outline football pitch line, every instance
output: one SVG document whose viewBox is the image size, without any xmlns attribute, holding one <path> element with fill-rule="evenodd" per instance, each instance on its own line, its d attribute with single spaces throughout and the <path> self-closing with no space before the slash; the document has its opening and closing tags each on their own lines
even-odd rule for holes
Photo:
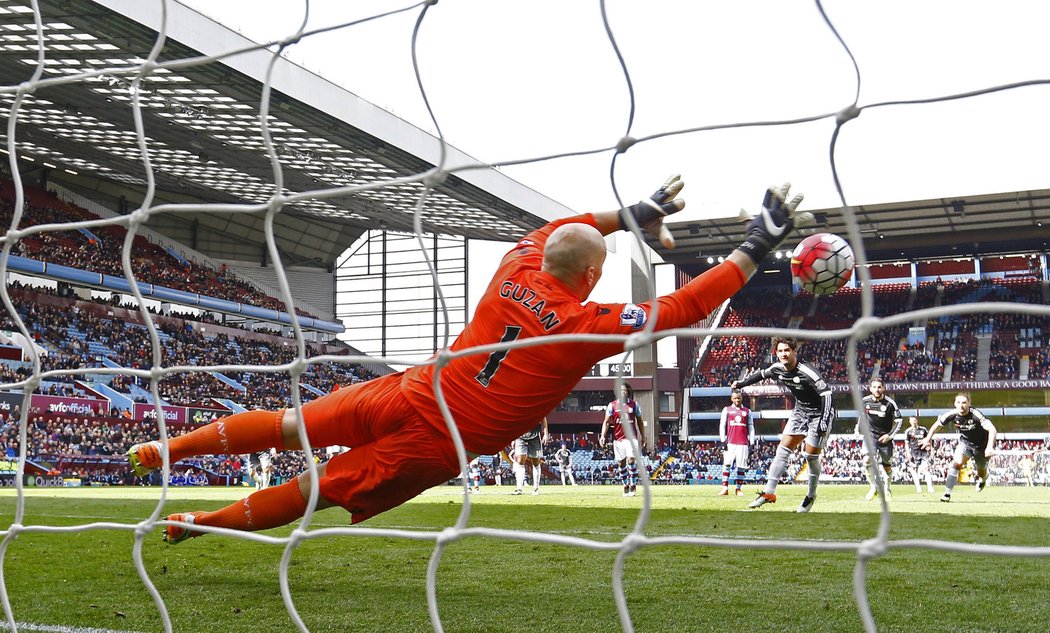
<svg viewBox="0 0 1050 633">
<path fill-rule="evenodd" d="M 143 632 L 104 628 L 41 624 L 26 622 L 16 622 L 17 631 L 22 631 L 38 633 L 145 633 Z M 0 630 L 8 631 L 12 629 L 7 622 L 4 621 L 0 623 Z"/>
</svg>

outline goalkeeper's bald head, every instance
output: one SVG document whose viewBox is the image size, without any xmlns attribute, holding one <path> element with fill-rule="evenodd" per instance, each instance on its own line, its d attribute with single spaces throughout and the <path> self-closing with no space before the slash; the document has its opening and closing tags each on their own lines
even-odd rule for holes
<svg viewBox="0 0 1050 633">
<path fill-rule="evenodd" d="M 572 223 L 562 225 L 553 231 L 545 244 L 542 266 L 542 270 L 552 275 L 570 287 L 579 297 L 581 301 L 586 300 L 600 278 L 606 255 L 606 244 L 601 234 L 595 227 L 582 223 Z"/>
</svg>

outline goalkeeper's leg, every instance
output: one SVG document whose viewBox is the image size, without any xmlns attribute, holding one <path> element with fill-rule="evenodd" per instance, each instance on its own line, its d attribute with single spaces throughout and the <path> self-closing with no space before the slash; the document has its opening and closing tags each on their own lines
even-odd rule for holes
<svg viewBox="0 0 1050 633">
<path fill-rule="evenodd" d="M 290 523 L 302 517 L 306 509 L 310 486 L 310 472 L 304 472 L 294 480 L 281 485 L 262 489 L 217 511 L 178 513 L 170 515 L 165 519 L 182 521 L 198 525 L 226 528 L 245 531 L 257 531 L 279 527 Z M 170 525 L 165 528 L 164 540 L 172 544 L 204 534 L 182 526 Z M 335 505 L 319 496 L 317 508 L 321 509 Z M 321 463 L 317 468 L 319 476 L 323 476 L 326 465 Z"/>
<path fill-rule="evenodd" d="M 359 419 L 371 420 L 389 416 L 392 420 L 405 415 L 404 402 L 400 392 L 400 374 L 392 374 L 382 378 L 356 384 L 336 391 L 302 406 L 302 415 L 312 446 L 321 447 L 334 445 L 355 446 L 374 441 L 374 424 L 357 423 Z M 254 410 L 234 414 L 169 440 L 169 459 L 172 464 L 190 456 L 255 453 L 275 448 L 280 451 L 301 449 L 297 417 L 293 409 L 274 411 Z M 159 441 L 134 445 L 127 454 L 138 475 L 161 467 L 160 446 Z"/>
<path fill-rule="evenodd" d="M 283 412 L 255 410 L 231 415 L 197 429 L 187 434 L 169 439 L 169 459 L 171 464 L 192 456 L 210 454 L 216 455 L 253 453 L 274 448 L 298 448 L 298 436 L 294 437 L 294 445 L 288 445 L 283 438 L 284 419 L 290 417 Z M 141 476 L 161 467 L 160 442 L 153 441 L 132 446 L 128 453 L 128 458 L 137 475 Z M 290 428 L 295 429 L 294 415 Z"/>
</svg>

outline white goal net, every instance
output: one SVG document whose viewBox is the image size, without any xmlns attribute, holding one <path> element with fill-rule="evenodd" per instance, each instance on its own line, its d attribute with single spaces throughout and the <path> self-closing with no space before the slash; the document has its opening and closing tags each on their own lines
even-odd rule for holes
<svg viewBox="0 0 1050 633">
<path fill-rule="evenodd" d="M 80 44 L 41 15 L 37 0 L 0 1 L 0 27 L 6 16 L 32 15 L 35 28 L 0 31 L 0 41 L 17 33 L 25 58 L 25 80 L 0 86 L 0 101 L 7 109 L 3 148 L 14 187 L 13 218 L 2 239 L 0 274 L 6 274 L 21 242 L 76 229 L 126 228 L 121 271 L 140 306 L 147 303 L 133 265 L 135 237 L 162 216 L 200 211 L 263 216 L 279 293 L 298 347 L 292 361 L 276 364 L 165 364 L 160 332 L 149 309 L 140 310 L 150 343 L 151 369 L 77 367 L 45 370 L 37 352 L 31 355 L 32 372 L 26 379 L 3 386 L 27 394 L 20 421 L 16 514 L 0 545 L 0 564 L 14 539 L 35 532 L 118 530 L 134 532 L 134 563 L 169 632 L 173 628 L 164 602 L 143 562 L 143 540 L 158 535 L 167 501 L 167 477 L 154 511 L 135 525 L 103 521 L 65 528 L 25 523 L 23 479 L 26 463 L 30 395 L 46 381 L 70 375 L 122 374 L 147 382 L 154 402 L 161 402 L 161 384 L 169 376 L 210 372 L 287 374 L 295 408 L 301 407 L 299 380 L 311 366 L 373 362 L 375 358 L 310 355 L 272 226 L 287 206 L 387 190 L 402 192 L 407 183 L 418 185 L 413 220 L 422 253 L 428 253 L 423 228 L 434 188 L 451 175 L 486 169 L 519 169 L 524 178 L 548 169 L 579 172 L 577 189 L 587 192 L 587 210 L 620 207 L 678 170 L 667 157 L 693 155 L 691 208 L 729 213 L 754 200 L 770 183 L 791 179 L 803 193 L 824 189 L 824 205 L 843 207 L 862 282 L 870 282 L 856 205 L 877 198 L 890 180 L 918 170 L 910 154 L 929 140 L 902 136 L 904 119 L 933 129 L 940 112 L 953 112 L 963 100 L 982 104 L 964 115 L 987 117 L 947 132 L 954 144 L 936 156 L 955 169 L 1047 172 L 1045 162 L 980 156 L 957 162 L 968 139 L 1032 134 L 1029 158 L 1046 147 L 1045 104 L 1018 113 L 1004 99 L 1003 94 L 1049 90 L 1050 80 L 1003 71 L 993 79 L 944 93 L 930 77 L 959 71 L 951 61 L 908 74 L 910 60 L 934 65 L 931 55 L 903 43 L 923 40 L 922 29 L 950 29 L 955 3 L 938 3 L 940 18 L 909 2 L 873 9 L 892 15 L 900 34 L 880 30 L 877 50 L 856 18 L 848 31 L 838 31 L 836 15 L 847 3 L 763 3 L 760 8 L 723 7 L 725 20 L 685 3 L 644 2 L 644 13 L 621 2 L 594 2 L 586 16 L 573 10 L 565 19 L 535 20 L 549 29 L 527 35 L 540 46 L 556 47 L 561 63 L 578 69 L 577 84 L 544 85 L 542 75 L 517 56 L 514 64 L 466 64 L 458 76 L 436 65 L 455 61 L 430 53 L 451 23 L 463 20 L 454 0 L 389 8 L 374 16 L 334 19 L 320 28 L 308 20 L 308 10 L 331 11 L 331 4 L 306 2 L 297 22 L 276 40 L 211 55 L 157 61 L 170 44 L 163 20 L 150 55 L 133 63 L 74 64 Z M 143 121 L 144 108 L 198 108 L 144 89 L 153 79 L 178 77 L 179 70 L 265 52 L 275 61 L 316 39 L 336 33 L 350 45 L 355 33 L 396 17 L 401 27 L 396 43 L 374 54 L 401 55 L 415 72 L 409 88 L 430 121 L 420 121 L 444 143 L 443 116 L 461 99 L 481 102 L 477 107 L 508 112 L 502 124 L 530 137 L 515 156 L 451 165 L 442 151 L 440 164 L 410 176 L 355 183 L 346 171 L 326 174 L 346 184 L 291 192 L 284 182 L 284 165 L 309 159 L 273 141 L 274 125 L 280 125 L 279 99 L 271 93 L 269 75 L 250 115 L 258 130 L 256 150 L 266 152 L 273 168 L 269 182 L 242 182 L 245 204 L 158 204 L 154 196 L 155 165 L 169 152 Z M 288 538 L 212 529 L 213 536 L 282 544 L 279 592 L 298 630 L 308 631 L 292 596 L 288 568 L 298 547 L 309 539 L 375 536 L 433 541 L 426 596 L 433 630 L 442 631 L 437 574 L 448 545 L 471 536 L 617 552 L 610 581 L 623 631 L 633 631 L 631 607 L 624 590 L 625 563 L 639 549 L 667 545 L 742 549 L 762 548 L 855 554 L 854 597 L 864 630 L 878 630 L 867 594 L 868 564 L 896 548 L 920 548 L 997 556 L 1048 557 L 1050 548 L 890 538 L 891 508 L 884 503 L 878 531 L 863 542 L 753 539 L 647 535 L 654 490 L 642 472 L 643 502 L 631 533 L 618 542 L 544 532 L 470 527 L 471 501 L 464 487 L 462 509 L 454 523 L 433 532 L 362 527 L 311 529 L 312 509 Z M 105 82 L 123 97 L 114 106 L 128 109 L 132 127 L 112 132 L 133 135 L 138 151 L 123 158 L 138 165 L 137 179 L 146 186 L 146 200 L 123 216 L 79 222 L 23 224 L 22 156 L 38 147 L 31 133 L 42 90 L 78 82 Z M 949 315 L 1008 313 L 1050 317 L 1047 305 L 987 301 L 875 316 L 869 283 L 862 292 L 861 313 L 848 328 L 821 332 L 750 327 L 731 333 L 766 337 L 783 333 L 809 340 L 846 340 L 850 383 L 861 384 L 857 345 L 876 330 Z M 648 329 L 621 341 L 628 352 L 667 337 L 728 336 L 730 330 L 711 328 L 655 333 Z M 900 166 L 859 169 L 867 146 L 898 142 Z M 471 26 L 482 44 L 468 53 L 472 61 L 499 61 L 502 52 L 487 50 L 501 30 L 482 20 Z M 549 135 L 527 123 L 529 107 L 543 107 L 545 117 L 562 110 L 565 124 Z M 556 17 L 562 3 L 548 2 L 503 7 L 512 18 L 519 11 L 548 11 Z M 868 85 L 868 61 L 881 54 L 897 61 Z M 22 335 L 31 338 L 5 285 L 0 296 Z M 742 201 L 720 181 L 731 170 L 752 197 Z M 599 131 L 581 122 L 599 110 L 618 123 Z M 730 155 L 710 151 L 709 144 L 734 134 L 737 147 Z M 4 585 L 0 587 L 8 628 L 19 627 Z M 821 167 L 796 179 L 792 171 L 802 156 Z M 966 10 L 989 10 L 989 30 L 1004 29 L 988 6 L 968 2 Z M 830 74 L 810 74 L 804 68 L 833 57 Z M 445 414 L 465 471 L 468 462 L 446 407 Z M 168 18 L 174 2 L 141 0 Z M 903 200 L 923 197 L 921 189 L 894 188 Z M 573 39 L 585 36 L 602 44 L 575 50 Z M 157 406 L 157 431 L 167 441 L 164 412 Z M 443 348 L 431 362 L 442 368 L 453 356 Z M 469 132 L 456 129 L 455 145 L 470 144 Z M 812 91 L 824 96 L 818 108 L 802 95 Z M 667 101 L 688 104 L 672 113 L 660 105 Z M 694 40 L 717 40 L 722 50 L 712 50 Z M 578 97 L 595 112 L 582 111 L 571 102 Z M 319 497 L 315 482 L 308 501 L 311 509 Z M 488 83 L 510 91 L 504 94 L 488 93 Z M 572 137 L 573 119 L 587 134 Z M 789 14 L 801 28 L 783 29 Z M 530 344 L 521 341 L 499 345 L 502 350 Z M 475 132 L 499 138 L 503 129 Z M 432 73 L 443 78 L 437 87 L 427 80 Z M 382 358 L 383 362 L 404 365 L 406 359 Z M 585 95 L 600 94 L 600 105 Z M 348 63 L 367 64 L 359 55 Z M 84 120 L 85 130 L 99 122 Z"/>
</svg>

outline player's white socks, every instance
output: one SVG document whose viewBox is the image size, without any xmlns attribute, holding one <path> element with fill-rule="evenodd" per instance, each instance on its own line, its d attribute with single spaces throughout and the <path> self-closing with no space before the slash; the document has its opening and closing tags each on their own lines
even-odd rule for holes
<svg viewBox="0 0 1050 633">
<path fill-rule="evenodd" d="M 513 467 L 515 478 L 515 484 L 517 490 L 522 490 L 524 486 L 525 478 L 526 473 L 524 465 L 520 464 L 515 464 Z"/>
<path fill-rule="evenodd" d="M 866 479 L 870 485 L 872 490 L 874 490 L 877 488 L 876 483 L 873 477 L 871 468 L 866 464 L 863 469 Z"/>
<path fill-rule="evenodd" d="M 533 465 L 532 472 L 533 482 L 533 486 L 534 490 L 538 490 L 540 486 L 541 474 L 541 465 Z"/>
<path fill-rule="evenodd" d="M 822 470 L 820 456 L 806 454 L 806 459 L 808 467 L 808 491 L 807 496 L 816 498 L 816 490 L 819 483 L 819 478 Z"/>
<path fill-rule="evenodd" d="M 953 489 L 957 483 L 960 473 L 960 469 L 953 464 L 949 468 L 945 483 L 946 493 L 951 494 Z"/>
<path fill-rule="evenodd" d="M 786 472 L 789 460 L 792 454 L 791 450 L 782 445 L 778 445 L 774 458 L 769 468 L 765 492 L 771 494 L 775 492 L 777 485 Z"/>
<path fill-rule="evenodd" d="M 927 471 L 925 474 L 925 478 L 927 486 L 927 490 L 930 492 L 934 492 L 933 477 L 931 472 Z"/>
<path fill-rule="evenodd" d="M 922 492 L 922 488 L 921 486 L 919 473 L 917 471 L 913 471 L 913 481 L 917 492 Z"/>
</svg>

